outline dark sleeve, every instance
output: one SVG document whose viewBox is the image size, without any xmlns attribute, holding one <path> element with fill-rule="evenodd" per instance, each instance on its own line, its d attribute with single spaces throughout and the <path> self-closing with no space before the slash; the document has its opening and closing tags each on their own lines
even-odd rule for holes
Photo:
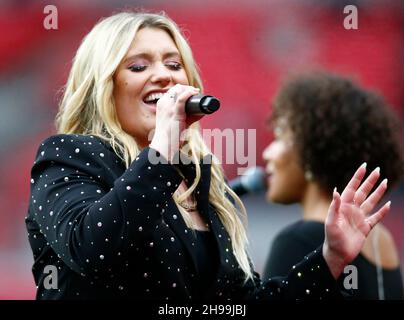
<svg viewBox="0 0 404 320">
<path fill-rule="evenodd" d="M 40 147 L 32 170 L 31 183 L 31 211 L 48 243 L 59 257 L 73 270 L 84 275 L 109 273 L 123 267 L 131 249 L 137 241 L 144 241 L 162 220 L 162 213 L 173 193 L 182 179 L 173 165 L 166 164 L 151 164 L 148 155 L 156 150 L 145 148 L 126 170 L 121 169 L 122 175 L 113 180 L 113 173 L 117 167 L 117 156 L 98 139 L 91 136 L 69 135 L 58 135 L 47 139 Z"/>
<path fill-rule="evenodd" d="M 385 299 L 388 300 L 404 300 L 404 296 L 403 281 L 400 266 L 398 266 L 396 270 L 387 272 L 385 273 L 388 275 L 385 279 L 386 284 L 385 285 L 386 289 L 385 290 Z M 391 284 L 390 286 L 388 285 Z"/>
<path fill-rule="evenodd" d="M 245 297 L 250 300 L 302 300 L 313 299 L 317 300 L 326 299 L 339 299 L 343 298 L 336 281 L 335 281 L 322 254 L 322 245 L 306 256 L 302 260 L 289 270 L 288 274 L 284 277 L 275 277 L 262 281 L 257 273 L 254 273 L 254 280 L 249 280 L 245 286 L 247 290 Z"/>
<path fill-rule="evenodd" d="M 269 255 L 264 267 L 263 275 L 263 279 L 280 275 L 284 276 L 288 274 L 289 270 L 296 264 L 304 258 L 304 256 L 316 249 L 321 242 L 317 244 L 307 242 L 289 233 L 283 232 L 276 236 L 272 243 Z"/>
</svg>

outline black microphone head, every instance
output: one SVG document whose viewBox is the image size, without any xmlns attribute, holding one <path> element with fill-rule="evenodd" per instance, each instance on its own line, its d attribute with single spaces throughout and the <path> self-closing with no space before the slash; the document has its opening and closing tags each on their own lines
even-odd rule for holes
<svg viewBox="0 0 404 320">
<path fill-rule="evenodd" d="M 190 97 L 186 102 L 185 106 L 185 110 L 187 114 L 201 115 L 206 114 L 210 114 L 216 111 L 220 108 L 220 101 L 216 98 L 212 96 L 208 95 L 204 95 L 200 94 L 201 95 L 195 95 Z"/>
<path fill-rule="evenodd" d="M 220 104 L 219 100 L 212 96 L 206 95 L 207 96 L 203 96 L 200 101 L 200 105 L 203 110 L 210 114 L 216 111 L 220 108 Z"/>
<path fill-rule="evenodd" d="M 251 167 L 245 171 L 244 175 L 233 180 L 229 181 L 229 186 L 238 196 L 242 196 L 246 194 L 253 193 L 259 193 L 264 191 L 267 189 L 267 185 L 265 177 L 266 177 L 265 170 L 261 167 Z"/>
<path fill-rule="evenodd" d="M 247 169 L 244 174 L 241 178 L 241 182 L 245 189 L 250 193 L 258 193 L 266 190 L 267 186 L 265 176 L 266 178 L 266 176 L 264 168 L 260 167 L 250 167 L 252 168 Z"/>
</svg>

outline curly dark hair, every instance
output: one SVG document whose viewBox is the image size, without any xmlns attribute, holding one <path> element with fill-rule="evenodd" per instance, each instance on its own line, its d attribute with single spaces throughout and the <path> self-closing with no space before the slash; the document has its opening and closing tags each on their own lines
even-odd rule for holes
<svg viewBox="0 0 404 320">
<path fill-rule="evenodd" d="M 302 168 L 311 171 L 315 180 L 319 183 L 321 187 L 330 192 L 336 187 L 341 192 L 359 165 L 366 161 L 368 174 L 379 165 L 381 172 L 381 176 L 388 178 L 388 187 L 390 188 L 399 181 L 403 173 L 404 161 L 399 136 L 399 125 L 398 118 L 381 97 L 375 93 L 363 89 L 350 80 L 339 76 L 323 72 L 319 72 L 295 77 L 288 79 L 275 98 L 270 123 L 273 124 L 282 118 L 286 120 L 287 125 L 291 130 Z"/>
</svg>

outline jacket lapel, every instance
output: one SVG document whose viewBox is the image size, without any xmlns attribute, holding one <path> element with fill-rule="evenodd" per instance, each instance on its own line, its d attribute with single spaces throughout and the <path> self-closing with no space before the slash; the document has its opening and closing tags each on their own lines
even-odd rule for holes
<svg viewBox="0 0 404 320">
<path fill-rule="evenodd" d="M 177 236 L 185 248 L 192 261 L 193 266 L 197 274 L 200 273 L 197 262 L 195 236 L 192 230 L 186 226 L 186 224 L 173 199 L 169 201 L 167 209 L 163 215 L 166 222 Z M 211 174 L 211 155 L 207 155 L 202 160 L 200 164 L 201 170 L 201 178 L 194 192 L 200 214 L 203 215 L 210 225 L 209 212 L 209 193 Z M 196 172 L 195 164 L 184 164 L 180 162 L 180 164 L 176 166 L 181 172 L 184 175 L 187 185 L 191 185 L 195 178 Z"/>
<path fill-rule="evenodd" d="M 205 294 L 208 297 L 212 297 L 221 292 L 220 287 L 227 285 L 229 275 L 237 271 L 242 279 L 243 273 L 237 267 L 238 265 L 234 255 L 229 235 L 220 220 L 215 209 L 209 202 L 209 194 L 211 178 L 211 156 L 206 156 L 201 163 L 201 178 L 195 190 L 195 195 L 198 205 L 199 212 L 206 220 L 215 239 L 217 246 L 217 253 L 219 257 L 218 265 L 215 280 Z M 174 201 L 175 200 L 171 200 L 167 209 L 164 214 L 164 218 L 184 246 L 192 262 L 193 267 L 197 277 L 200 273 L 197 262 L 196 239 L 191 229 L 187 227 Z M 196 176 L 194 164 L 185 165 L 181 163 L 178 168 L 184 176 L 188 185 L 192 183 Z"/>
<path fill-rule="evenodd" d="M 194 270 L 199 273 L 196 256 L 195 243 L 195 237 L 191 230 L 187 227 L 185 222 L 174 201 L 175 200 L 169 200 L 168 207 L 163 216 L 165 221 L 176 235 L 180 242 L 185 247 L 186 251 L 191 259 Z"/>
</svg>

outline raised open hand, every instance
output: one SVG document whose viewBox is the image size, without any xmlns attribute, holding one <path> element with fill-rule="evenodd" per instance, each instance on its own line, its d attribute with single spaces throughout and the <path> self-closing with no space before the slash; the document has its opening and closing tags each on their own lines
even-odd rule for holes
<svg viewBox="0 0 404 320">
<path fill-rule="evenodd" d="M 333 199 L 329 209 L 327 218 L 325 224 L 325 240 L 323 248 L 323 255 L 334 277 L 338 278 L 345 266 L 349 263 L 359 254 L 370 231 L 389 211 L 390 207 L 390 201 L 386 203 L 383 207 L 373 214 L 371 212 L 383 196 L 387 188 L 387 179 L 384 179 L 379 185 L 374 192 L 369 195 L 380 176 L 380 171 L 377 167 L 361 185 L 362 180 L 366 173 L 366 162 L 358 168 L 358 169 L 340 196 L 335 189 L 333 193 Z"/>
</svg>

